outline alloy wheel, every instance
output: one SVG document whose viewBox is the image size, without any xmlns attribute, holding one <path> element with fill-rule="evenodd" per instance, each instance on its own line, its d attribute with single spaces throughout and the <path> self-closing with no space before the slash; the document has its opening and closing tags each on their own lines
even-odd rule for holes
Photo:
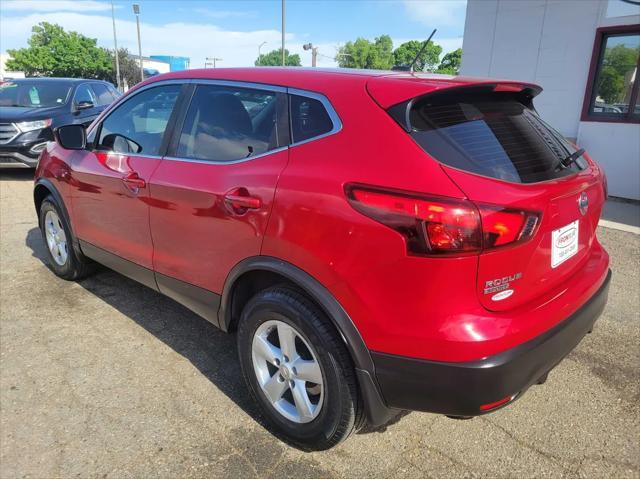
<svg viewBox="0 0 640 479">
<path fill-rule="evenodd" d="M 323 374 L 315 352 L 301 333 L 289 324 L 279 320 L 268 320 L 260 325 L 255 331 L 252 343 L 252 357 L 253 367 L 260 387 L 273 408 L 286 418 L 296 423 L 309 423 L 317 417 L 322 407 L 324 398 Z"/>
<path fill-rule="evenodd" d="M 54 260 L 59 266 L 63 266 L 67 262 L 68 256 L 68 247 L 66 235 L 61 221 L 58 215 L 55 211 L 50 210 L 46 212 L 44 223 L 45 235 L 48 248 Z"/>
</svg>

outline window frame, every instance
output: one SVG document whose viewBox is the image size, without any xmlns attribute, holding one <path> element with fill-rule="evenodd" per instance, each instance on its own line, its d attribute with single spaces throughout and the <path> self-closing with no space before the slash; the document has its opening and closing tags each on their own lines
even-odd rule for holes
<svg viewBox="0 0 640 479">
<path fill-rule="evenodd" d="M 300 145 L 308 142 L 313 141 L 338 133 L 342 128 L 342 123 L 337 113 L 327 98 L 323 94 L 294 88 L 288 88 L 287 90 L 289 102 L 289 111 L 288 115 L 289 119 L 289 126 L 291 145 L 292 146 Z M 319 101 L 323 106 L 329 117 L 332 123 L 332 129 L 329 131 L 322 134 L 305 139 L 298 142 L 293 142 L 293 134 L 292 115 L 290 110 L 291 104 L 291 95 L 301 96 Z"/>
<path fill-rule="evenodd" d="M 251 161 L 286 150 L 286 149 L 321 139 L 339 132 L 342 128 L 342 121 L 326 96 L 321 93 L 283 86 L 237 80 L 193 79 L 183 81 L 191 88 L 185 94 L 182 103 L 176 106 L 175 114 L 179 109 L 176 122 L 173 126 L 174 131 L 170 138 L 166 153 L 163 159 L 183 162 L 216 165 L 229 165 Z M 279 112 L 277 117 L 279 132 L 278 136 L 279 144 L 282 140 L 282 146 L 258 155 L 231 161 L 221 161 L 194 159 L 175 156 L 179 140 L 196 87 L 204 85 L 222 86 L 269 91 L 277 94 L 279 102 L 284 100 L 285 104 Z M 298 142 L 292 142 L 290 110 L 290 95 L 304 96 L 320 101 L 331 119 L 333 127 L 329 132 Z M 280 137 L 282 133 L 286 135 L 284 139 Z M 161 84 L 166 82 L 157 82 Z"/>
<path fill-rule="evenodd" d="M 136 97 L 140 94 L 154 88 L 176 85 L 179 87 L 179 92 L 160 144 L 158 155 L 140 154 L 131 154 L 128 156 L 138 156 L 148 158 L 163 159 L 167 153 L 169 144 L 178 116 L 182 112 L 181 108 L 185 102 L 185 92 L 191 82 L 183 81 L 174 80 L 172 81 L 154 82 L 138 89 L 130 95 L 122 96 L 109 105 L 105 111 L 105 113 L 99 120 L 94 127 L 87 131 L 87 137 L 93 136 L 93 141 L 88 145 L 91 152 L 108 152 L 105 150 L 96 149 L 96 145 L 100 138 L 103 123 L 119 108 Z"/>
<path fill-rule="evenodd" d="M 580 121 L 585 122 L 622 123 L 627 123 L 636 124 L 640 123 L 640 115 L 634 115 L 635 108 L 640 102 L 639 90 L 640 88 L 640 55 L 636 67 L 636 78 L 632 88 L 628 112 L 623 115 L 600 113 L 594 113 L 590 111 L 591 104 L 595 90 L 595 81 L 600 69 L 600 65 L 606 44 L 606 39 L 612 36 L 619 36 L 627 34 L 640 34 L 640 24 L 633 24 L 629 25 L 624 25 L 605 27 L 601 27 L 596 30 L 589 71 L 581 116 Z"/>
</svg>

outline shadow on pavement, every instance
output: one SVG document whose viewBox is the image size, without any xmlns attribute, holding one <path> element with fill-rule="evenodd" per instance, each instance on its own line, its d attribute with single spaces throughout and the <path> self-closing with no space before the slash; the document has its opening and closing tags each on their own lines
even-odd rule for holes
<svg viewBox="0 0 640 479">
<path fill-rule="evenodd" d="M 30 168 L 2 168 L 0 171 L 0 180 L 23 181 L 33 181 L 34 177 L 35 170 Z"/>
<path fill-rule="evenodd" d="M 237 355 L 235 335 L 224 333 L 207 321 L 172 300 L 157 292 L 104 267 L 99 267 L 94 275 L 78 282 L 82 287 L 125 315 L 191 362 L 204 376 L 259 424 L 272 433 L 274 432 L 261 414 L 257 405 L 252 398 L 243 380 Z M 46 249 L 39 228 L 33 228 L 28 232 L 25 243 L 32 251 L 33 256 L 48 266 Z M 385 425 L 377 428 L 364 427 L 359 434 L 383 432 L 387 427 L 400 421 L 407 413 L 402 412 Z"/>
</svg>

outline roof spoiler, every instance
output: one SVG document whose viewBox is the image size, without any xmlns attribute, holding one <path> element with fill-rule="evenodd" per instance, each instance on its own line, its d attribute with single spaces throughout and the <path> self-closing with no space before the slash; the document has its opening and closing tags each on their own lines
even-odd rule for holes
<svg viewBox="0 0 640 479">
<path fill-rule="evenodd" d="M 410 113 L 413 106 L 416 102 L 428 96 L 444 95 L 448 95 L 473 89 L 490 89 L 494 92 L 503 92 L 520 93 L 525 101 L 530 105 L 533 98 L 543 90 L 539 85 L 514 82 L 488 82 L 486 83 L 475 83 L 436 90 L 417 96 L 405 101 L 392 106 L 386 110 L 409 134 L 412 130 L 410 119 Z"/>
</svg>

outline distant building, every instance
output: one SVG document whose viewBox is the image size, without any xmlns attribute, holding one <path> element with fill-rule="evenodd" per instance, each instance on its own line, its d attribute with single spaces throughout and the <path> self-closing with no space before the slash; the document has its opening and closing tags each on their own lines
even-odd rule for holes
<svg viewBox="0 0 640 479">
<path fill-rule="evenodd" d="M 186 57 L 173 56 L 161 55 L 151 55 L 151 59 L 161 62 L 168 63 L 170 67 L 170 71 L 177 71 L 188 70 L 190 67 L 190 58 Z"/>
<path fill-rule="evenodd" d="M 640 77 L 638 73 L 640 46 L 640 6 L 636 0 L 593 0 L 571 1 L 545 0 L 468 0 L 466 16 L 461 73 L 465 75 L 523 80 L 539 84 L 544 90 L 534 103 L 542 116 L 562 133 L 586 149 L 604 168 L 608 177 L 609 194 L 640 201 Z"/>
<path fill-rule="evenodd" d="M 159 60 L 153 57 L 142 57 L 142 61 L 144 76 L 146 78 L 160 74 L 167 73 L 171 71 L 170 64 L 167 62 Z"/>
</svg>

